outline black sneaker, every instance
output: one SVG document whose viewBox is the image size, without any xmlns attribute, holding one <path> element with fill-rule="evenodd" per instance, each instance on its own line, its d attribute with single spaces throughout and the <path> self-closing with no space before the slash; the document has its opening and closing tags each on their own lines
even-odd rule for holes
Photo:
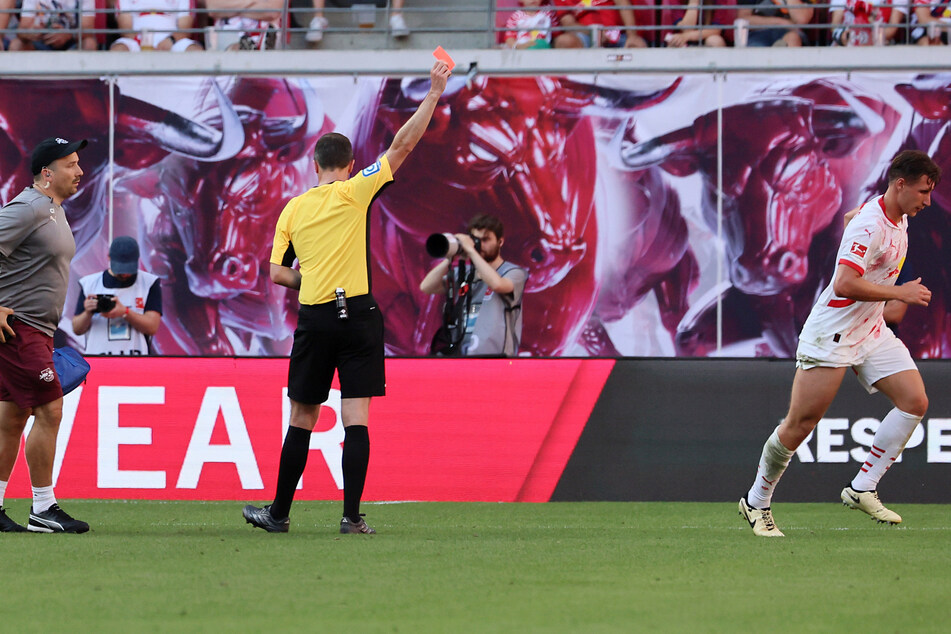
<svg viewBox="0 0 951 634">
<path fill-rule="evenodd" d="M 45 511 L 36 514 L 31 507 L 28 526 L 28 530 L 32 532 L 55 533 L 86 533 L 89 529 L 89 525 L 85 522 L 73 518 L 60 508 L 58 504 L 54 504 Z"/>
<path fill-rule="evenodd" d="M 345 516 L 341 519 L 340 526 L 340 534 L 376 534 L 375 530 L 369 526 L 361 516 L 358 522 L 354 522 Z"/>
<path fill-rule="evenodd" d="M 5 507 L 0 506 L 0 532 L 26 532 L 27 530 L 24 526 L 20 525 L 8 517 L 4 508 Z"/>
<path fill-rule="evenodd" d="M 274 519 L 270 512 L 270 505 L 259 508 L 252 505 L 246 505 L 243 510 L 243 516 L 247 522 L 256 527 L 261 528 L 269 532 L 278 532 L 287 533 L 289 530 L 289 518 L 286 517 L 280 520 Z"/>
</svg>

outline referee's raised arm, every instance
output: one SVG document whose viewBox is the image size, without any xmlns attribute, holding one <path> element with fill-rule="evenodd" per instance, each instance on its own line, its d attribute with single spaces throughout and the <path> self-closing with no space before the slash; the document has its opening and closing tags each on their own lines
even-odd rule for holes
<svg viewBox="0 0 951 634">
<path fill-rule="evenodd" d="M 429 124 L 439 99 L 446 87 L 448 78 L 451 74 L 448 65 L 443 61 L 436 61 L 431 70 L 431 87 L 425 98 L 421 102 L 417 110 L 396 134 L 390 147 L 385 154 L 389 162 L 392 174 L 396 172 L 422 137 Z"/>
</svg>

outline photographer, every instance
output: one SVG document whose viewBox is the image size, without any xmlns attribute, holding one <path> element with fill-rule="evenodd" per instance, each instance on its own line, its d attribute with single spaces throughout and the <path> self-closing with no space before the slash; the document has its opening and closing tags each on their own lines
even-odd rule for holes
<svg viewBox="0 0 951 634">
<path fill-rule="evenodd" d="M 428 294 L 447 294 L 446 321 L 434 340 L 433 353 L 445 355 L 460 354 L 466 356 L 517 356 L 522 330 L 521 302 L 528 274 L 524 269 L 503 260 L 500 253 L 504 240 L 504 228 L 499 218 L 486 214 L 480 214 L 470 220 L 466 234 L 455 234 L 443 261 L 430 270 L 420 284 L 420 289 Z M 457 279 L 453 279 L 453 259 L 456 255 L 465 256 L 468 262 L 459 262 Z"/>
<path fill-rule="evenodd" d="M 110 267 L 105 271 L 80 278 L 81 290 L 72 324 L 75 335 L 86 335 L 85 353 L 95 355 L 148 355 L 150 351 L 150 339 L 159 329 L 162 311 L 162 301 L 159 277 L 139 269 L 139 246 L 133 238 L 123 235 L 113 241 L 109 249 Z"/>
</svg>

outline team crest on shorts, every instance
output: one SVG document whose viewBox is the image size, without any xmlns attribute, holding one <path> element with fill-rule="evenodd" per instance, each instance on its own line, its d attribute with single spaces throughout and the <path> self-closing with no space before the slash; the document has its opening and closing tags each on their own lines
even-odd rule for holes
<svg viewBox="0 0 951 634">
<path fill-rule="evenodd" d="M 55 379 L 55 374 L 53 368 L 45 368 L 40 372 L 39 378 L 43 381 L 49 383 L 53 382 Z"/>
</svg>

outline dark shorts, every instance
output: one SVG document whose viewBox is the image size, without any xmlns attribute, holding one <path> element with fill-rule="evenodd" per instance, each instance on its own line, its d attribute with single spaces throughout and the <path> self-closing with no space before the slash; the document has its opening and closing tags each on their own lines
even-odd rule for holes
<svg viewBox="0 0 951 634">
<path fill-rule="evenodd" d="M 927 38 L 927 30 L 925 26 L 918 26 L 913 28 L 910 34 L 910 41 L 916 44 L 921 40 Z M 948 42 L 948 33 L 942 30 L 939 39 L 942 43 L 947 44 Z"/>
<path fill-rule="evenodd" d="M 40 51 L 54 51 L 75 50 L 77 47 L 77 42 L 74 38 L 64 46 L 59 48 L 48 45 L 41 40 L 34 40 L 32 43 L 35 50 Z"/>
<path fill-rule="evenodd" d="M 359 398 L 385 395 L 383 320 L 381 311 L 370 295 L 348 298 L 349 319 L 338 319 L 335 303 L 301 306 L 290 359 L 288 381 L 288 394 L 291 399 L 304 404 L 320 404 L 327 400 L 335 369 L 338 374 L 342 398 Z"/>
<path fill-rule="evenodd" d="M 53 338 L 41 331 L 13 317 L 12 326 L 17 336 L 7 338 L 6 343 L 0 343 L 0 401 L 11 401 L 23 409 L 46 404 L 63 397 L 63 392 L 53 364 Z"/>
<path fill-rule="evenodd" d="M 809 45 L 809 39 L 807 34 L 803 30 L 795 28 L 775 27 L 776 28 L 756 29 L 750 29 L 748 37 L 748 46 L 753 47 L 770 47 L 783 38 L 789 31 L 796 31 L 799 35 L 804 47 Z"/>
</svg>

